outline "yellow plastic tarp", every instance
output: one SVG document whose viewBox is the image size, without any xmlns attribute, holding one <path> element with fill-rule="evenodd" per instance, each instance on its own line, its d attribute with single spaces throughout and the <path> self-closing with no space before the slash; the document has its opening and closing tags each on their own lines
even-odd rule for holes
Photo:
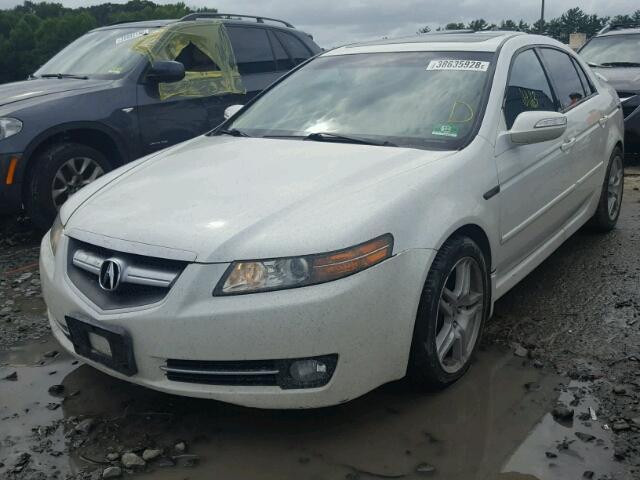
<svg viewBox="0 0 640 480">
<path fill-rule="evenodd" d="M 211 71 L 190 71 L 186 65 L 185 78 L 179 82 L 159 84 L 159 94 L 162 101 L 175 96 L 186 97 L 203 97 L 226 94 L 242 94 L 246 93 L 239 74 L 231 45 L 223 23 L 219 21 L 207 21 L 187 22 L 173 24 L 137 39 L 131 48 L 135 51 L 148 57 L 151 62 L 160 61 L 175 61 L 186 48 L 191 44 L 219 68 Z"/>
</svg>

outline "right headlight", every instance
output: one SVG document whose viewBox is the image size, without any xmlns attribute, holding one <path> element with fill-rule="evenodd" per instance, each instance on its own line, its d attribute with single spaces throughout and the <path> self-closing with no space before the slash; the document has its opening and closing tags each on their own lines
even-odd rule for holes
<svg viewBox="0 0 640 480">
<path fill-rule="evenodd" d="M 229 267 L 214 290 L 213 295 L 218 296 L 263 292 L 286 289 L 323 283 L 343 278 L 371 267 L 390 257 L 393 249 L 393 238 L 391 234 L 386 234 L 367 242 L 342 250 L 326 253 L 296 257 L 291 257 L 249 261 L 235 261 Z"/>
<path fill-rule="evenodd" d="M 5 139 L 17 134 L 22 130 L 23 124 L 20 120 L 13 118 L 0 118 L 0 140 Z"/>
<path fill-rule="evenodd" d="M 54 221 L 49 233 L 49 237 L 52 251 L 55 256 L 59 242 L 63 232 L 63 227 L 59 214 Z"/>
</svg>

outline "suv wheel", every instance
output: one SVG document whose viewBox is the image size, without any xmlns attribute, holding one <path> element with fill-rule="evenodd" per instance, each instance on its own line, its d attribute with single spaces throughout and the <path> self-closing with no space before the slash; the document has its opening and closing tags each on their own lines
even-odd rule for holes
<svg viewBox="0 0 640 480">
<path fill-rule="evenodd" d="M 467 237 L 459 236 L 451 239 L 438 251 L 427 278 L 420 303 L 416 320 L 408 370 L 408 379 L 417 386 L 431 390 L 444 388 L 462 377 L 468 368 L 477 347 L 485 320 L 489 313 L 490 301 L 490 284 L 488 270 L 483 252 L 473 240 Z"/>
<path fill-rule="evenodd" d="M 36 158 L 36 166 L 30 178 L 29 189 L 26 200 L 26 208 L 33 224 L 41 230 L 47 230 L 51 225 L 58 211 L 62 205 L 70 196 L 108 171 L 113 168 L 101 152 L 93 148 L 81 144 L 71 143 L 63 143 L 51 146 Z"/>
</svg>

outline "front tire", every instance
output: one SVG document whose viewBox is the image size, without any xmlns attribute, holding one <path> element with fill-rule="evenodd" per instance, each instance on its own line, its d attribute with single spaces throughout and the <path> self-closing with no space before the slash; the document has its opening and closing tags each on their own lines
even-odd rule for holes
<svg viewBox="0 0 640 480">
<path fill-rule="evenodd" d="M 112 169 L 111 165 L 100 151 L 82 144 L 64 142 L 53 145 L 42 152 L 35 160 L 35 166 L 28 183 L 29 189 L 26 193 L 25 203 L 27 212 L 34 226 L 43 231 L 47 230 L 51 225 L 60 207 L 71 195 Z"/>
<path fill-rule="evenodd" d="M 437 390 L 447 387 L 463 376 L 468 369 L 478 345 L 484 324 L 490 310 L 490 288 L 489 271 L 483 252 L 473 240 L 464 236 L 457 236 L 447 241 L 436 255 L 424 287 L 416 320 L 407 374 L 410 382 L 419 387 L 430 390 Z"/>
<path fill-rule="evenodd" d="M 624 165 L 622 152 L 616 148 L 612 154 L 608 164 L 597 209 L 590 221 L 590 226 L 599 231 L 604 232 L 608 232 L 615 228 L 620 214 L 624 189 Z"/>
</svg>

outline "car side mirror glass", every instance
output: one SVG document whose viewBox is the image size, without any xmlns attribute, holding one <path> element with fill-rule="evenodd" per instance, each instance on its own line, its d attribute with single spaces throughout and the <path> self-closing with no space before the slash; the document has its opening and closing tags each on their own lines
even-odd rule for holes
<svg viewBox="0 0 640 480">
<path fill-rule="evenodd" d="M 508 132 L 512 142 L 516 144 L 530 144 L 539 143 L 559 138 L 565 131 L 567 127 L 567 119 L 566 115 L 556 112 L 550 111 L 526 111 L 519 114 L 516 118 L 510 131 Z"/>
<path fill-rule="evenodd" d="M 239 110 L 243 108 L 243 105 L 232 105 L 228 107 L 227 107 L 224 112 L 224 119 L 226 120 L 230 118 L 236 114 Z"/>
<path fill-rule="evenodd" d="M 185 76 L 185 69 L 182 63 L 174 61 L 157 61 L 152 63 L 151 67 L 147 73 L 146 78 L 151 81 L 158 83 L 174 83 L 183 80 Z"/>
</svg>

